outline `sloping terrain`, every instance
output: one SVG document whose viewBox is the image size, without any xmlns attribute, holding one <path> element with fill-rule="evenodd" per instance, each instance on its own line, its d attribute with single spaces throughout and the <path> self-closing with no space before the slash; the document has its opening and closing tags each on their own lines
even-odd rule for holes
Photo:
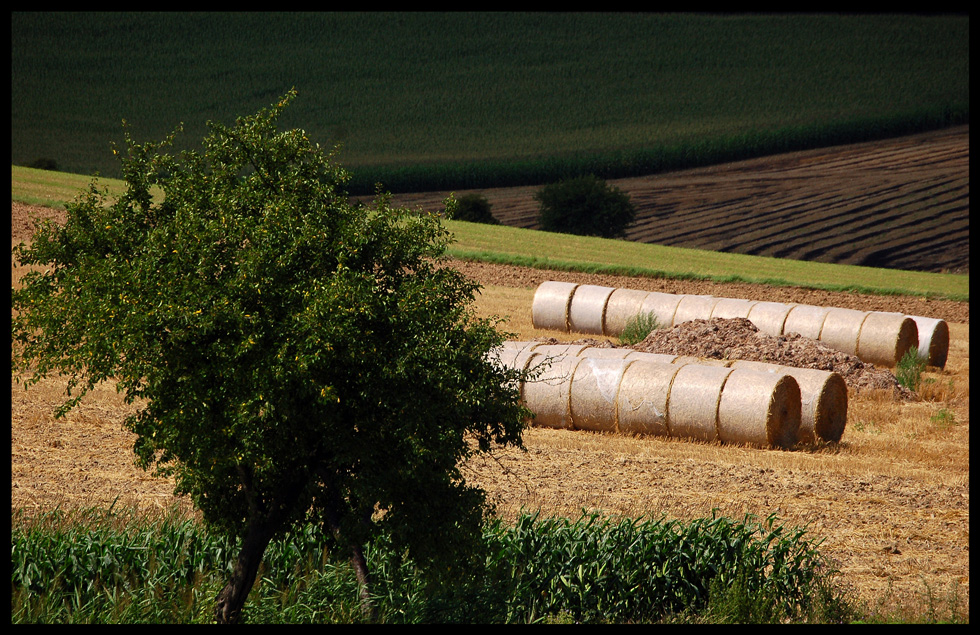
<svg viewBox="0 0 980 635">
<path fill-rule="evenodd" d="M 969 126 L 963 126 L 889 140 L 798 152 L 647 177 L 610 180 L 611 184 L 629 194 L 637 211 L 636 223 L 627 231 L 627 239 L 641 242 L 792 259 L 935 272 L 969 273 Z M 492 214 L 505 225 L 537 229 L 538 203 L 532 198 L 538 187 L 479 190 L 490 201 Z M 396 195 L 397 203 L 437 211 L 448 192 Z"/>
</svg>

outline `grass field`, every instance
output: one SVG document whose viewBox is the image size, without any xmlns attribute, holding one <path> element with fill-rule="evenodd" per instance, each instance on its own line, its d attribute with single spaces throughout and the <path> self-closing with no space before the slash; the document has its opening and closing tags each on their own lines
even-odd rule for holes
<svg viewBox="0 0 980 635">
<path fill-rule="evenodd" d="M 579 13 L 17 13 L 12 14 L 12 164 L 25 165 L 47 158 L 69 173 L 121 175 L 108 143 L 122 141 L 123 119 L 137 140 L 160 140 L 182 121 L 187 144 L 202 138 L 207 119 L 231 124 L 235 117 L 266 107 L 294 86 L 301 97 L 284 117 L 284 126 L 302 127 L 323 144 L 343 143 L 343 164 L 355 169 L 355 185 L 371 191 L 378 180 L 393 191 L 543 182 L 570 171 L 594 171 L 606 177 L 651 172 L 806 147 L 892 135 L 969 120 L 969 28 L 967 15 L 673 14 Z"/>
</svg>

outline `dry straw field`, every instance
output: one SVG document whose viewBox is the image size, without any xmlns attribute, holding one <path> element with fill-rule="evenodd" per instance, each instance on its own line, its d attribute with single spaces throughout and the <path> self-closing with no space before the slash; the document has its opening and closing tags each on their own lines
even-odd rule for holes
<svg viewBox="0 0 980 635">
<path fill-rule="evenodd" d="M 822 551 L 834 560 L 855 597 L 887 606 L 915 605 L 957 597 L 969 606 L 969 304 L 898 296 L 868 296 L 776 287 L 561 273 L 462 261 L 456 265 L 484 285 L 477 311 L 508 317 L 505 327 L 518 339 L 547 337 L 573 341 L 580 335 L 536 330 L 531 323 L 531 303 L 536 285 L 550 279 L 659 291 L 895 311 L 945 319 L 950 325 L 950 351 L 945 370 L 929 369 L 915 399 L 897 399 L 893 391 L 851 391 L 845 432 L 839 443 L 784 451 L 659 438 L 532 428 L 525 435 L 526 452 L 511 451 L 466 466 L 466 476 L 491 492 L 506 517 L 525 507 L 577 517 L 582 508 L 599 509 L 611 515 L 648 515 L 687 519 L 712 515 L 712 509 L 732 518 L 775 515 L 784 524 L 807 527 L 809 535 L 823 540 Z M 139 472 L 132 464 L 132 436 L 120 426 L 128 408 L 110 386 L 101 387 L 63 421 L 51 417 L 64 387 L 53 379 L 27 392 L 12 381 L 12 507 L 47 508 L 57 505 L 127 504 L 151 511 L 173 503 L 169 483 Z M 726 175 L 723 169 L 699 171 L 688 178 L 657 179 L 643 190 L 664 203 L 662 214 L 672 215 L 670 201 L 693 200 L 687 207 L 707 213 L 726 182 L 737 183 L 754 209 L 805 208 L 823 197 L 839 201 L 829 208 L 859 224 L 859 208 L 887 209 L 885 189 L 899 200 L 916 188 L 889 181 L 884 175 L 902 171 L 898 166 L 880 170 L 862 195 L 877 202 L 852 201 L 855 190 L 830 191 L 833 172 L 859 171 L 860 151 L 827 158 L 809 166 L 798 157 L 793 168 L 779 162 L 769 171 L 760 160 L 752 174 Z M 968 253 L 942 254 L 942 232 L 900 226 L 876 239 L 860 241 L 857 226 L 842 227 L 836 240 L 814 220 L 811 250 L 834 251 L 850 238 L 856 259 L 886 249 L 929 260 L 949 259 L 943 267 L 968 270 Z M 968 212 L 968 178 L 941 186 L 943 167 L 935 166 L 935 180 L 921 182 L 922 190 L 959 189 Z M 24 206 L 13 204 L 12 240 L 25 239 Z M 521 201 L 502 192 L 494 209 L 517 218 Z M 772 254 L 802 255 L 808 248 L 799 241 L 778 248 L 773 241 L 765 250 Z M 820 164 L 827 178 L 801 178 L 801 172 Z M 753 239 L 737 223 L 735 214 L 727 235 Z M 946 233 L 968 232 L 968 222 L 961 226 L 947 222 Z M 944 136 L 936 135 L 936 145 L 919 144 L 925 151 L 938 152 Z M 968 160 L 968 154 L 951 153 L 954 166 Z M 935 247 L 912 250 L 913 242 Z M 764 193 L 753 198 L 753 183 Z M 11 270 L 14 285 L 21 272 Z"/>
</svg>

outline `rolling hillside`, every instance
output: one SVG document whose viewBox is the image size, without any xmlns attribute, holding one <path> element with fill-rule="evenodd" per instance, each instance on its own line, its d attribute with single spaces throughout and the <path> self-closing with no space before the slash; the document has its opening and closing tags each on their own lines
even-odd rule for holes
<svg viewBox="0 0 980 635">
<path fill-rule="evenodd" d="M 784 258 L 934 272 L 969 273 L 969 125 L 893 139 L 793 153 L 659 175 L 609 181 L 630 195 L 637 209 L 637 219 L 626 238 L 642 242 Z M 538 204 L 533 198 L 536 187 L 477 190 L 489 199 L 493 215 L 506 225 L 537 229 Z M 439 210 L 448 191 L 422 194 L 403 194 L 395 197 L 400 204 Z"/>
</svg>

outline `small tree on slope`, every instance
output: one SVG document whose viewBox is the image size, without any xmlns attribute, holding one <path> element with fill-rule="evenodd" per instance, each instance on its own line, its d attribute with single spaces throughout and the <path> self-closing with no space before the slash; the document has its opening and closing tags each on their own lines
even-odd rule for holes
<svg viewBox="0 0 980 635">
<path fill-rule="evenodd" d="M 528 412 L 520 405 L 517 373 L 494 365 L 485 354 L 504 339 L 493 319 L 476 319 L 471 308 L 478 286 L 444 264 L 443 255 L 450 238 L 437 217 L 391 207 L 381 192 L 371 207 L 351 203 L 341 188 L 347 174 L 300 130 L 277 131 L 275 120 L 295 95 L 291 92 L 273 107 L 237 120 L 232 128 L 212 123 L 201 152 L 161 153 L 174 139 L 139 145 L 127 135 L 122 164 L 128 191 L 110 205 L 95 184 L 67 208 L 66 224 L 39 223 L 30 246 L 21 244 L 13 251 L 21 264 L 37 266 L 12 293 L 13 368 L 29 386 L 54 371 L 70 378 L 62 415 L 99 381 L 112 380 L 129 402 L 142 405 L 125 423 L 137 436 L 134 448 L 139 466 L 174 478 L 176 494 L 189 494 L 211 530 L 237 537 L 241 548 L 230 580 L 217 599 L 216 621 L 237 622 L 268 542 L 300 523 L 314 522 L 349 555 L 361 583 L 364 610 L 371 616 L 364 546 L 383 531 L 434 576 L 478 553 L 482 524 L 491 509 L 483 491 L 466 483 L 458 467 L 469 456 L 505 444 L 519 447 Z M 163 191 L 163 201 L 153 199 L 154 185 Z"/>
</svg>

